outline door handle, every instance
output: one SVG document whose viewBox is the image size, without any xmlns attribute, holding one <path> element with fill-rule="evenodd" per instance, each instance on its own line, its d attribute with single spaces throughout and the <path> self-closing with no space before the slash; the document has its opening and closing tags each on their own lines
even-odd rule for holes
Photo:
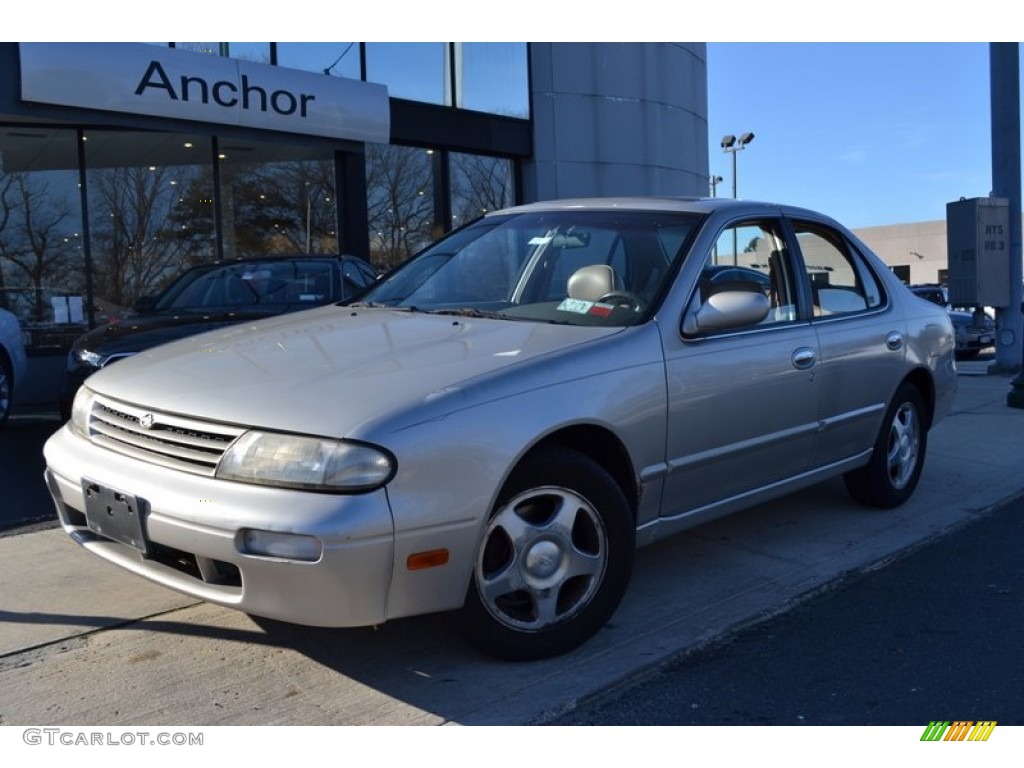
<svg viewBox="0 0 1024 768">
<path fill-rule="evenodd" d="M 811 368 L 815 364 L 816 360 L 815 351 L 809 347 L 801 347 L 794 351 L 791 359 L 793 367 L 802 370 Z"/>
<path fill-rule="evenodd" d="M 891 331 L 886 338 L 886 345 L 888 349 L 895 351 L 901 349 L 903 345 L 903 335 L 897 331 Z"/>
</svg>

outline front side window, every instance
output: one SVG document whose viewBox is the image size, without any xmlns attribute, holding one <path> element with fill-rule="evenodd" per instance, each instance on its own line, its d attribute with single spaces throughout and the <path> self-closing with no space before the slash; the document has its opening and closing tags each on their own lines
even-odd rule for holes
<svg viewBox="0 0 1024 768">
<path fill-rule="evenodd" d="M 441 240 L 363 295 L 361 303 L 430 311 L 482 314 L 496 317 L 580 325 L 626 326 L 642 322 L 654 309 L 701 218 L 688 214 L 621 211 L 559 211 L 505 215 L 486 218 Z"/>
<path fill-rule="evenodd" d="M 753 328 L 796 321 L 799 317 L 795 275 L 786 252 L 784 238 L 779 221 L 771 219 L 738 222 L 723 229 L 710 252 L 706 256 L 695 294 L 691 300 L 691 312 L 695 312 L 715 296 L 724 293 L 739 294 L 739 297 L 723 297 L 711 303 L 722 302 L 722 306 L 742 300 L 743 294 L 764 296 L 768 313 L 743 323 L 730 322 L 718 330 L 731 332 Z"/>
</svg>

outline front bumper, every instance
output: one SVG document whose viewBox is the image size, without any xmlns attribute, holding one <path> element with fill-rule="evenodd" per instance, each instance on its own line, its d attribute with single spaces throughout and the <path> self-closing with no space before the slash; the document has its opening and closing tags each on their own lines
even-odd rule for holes
<svg viewBox="0 0 1024 768">
<path fill-rule="evenodd" d="M 364 626 L 384 622 L 394 560 L 394 526 L 384 490 L 358 495 L 313 493 L 249 485 L 193 475 L 134 460 L 91 444 L 64 427 L 45 444 L 46 480 L 62 527 L 74 540 L 93 553 L 157 583 L 193 597 L 265 617 L 314 626 Z M 95 533 L 87 524 L 83 479 L 137 497 L 143 522 L 148 553 Z M 324 544 L 321 558 L 312 562 L 247 554 L 243 550 L 241 531 L 248 529 L 315 536 Z"/>
</svg>

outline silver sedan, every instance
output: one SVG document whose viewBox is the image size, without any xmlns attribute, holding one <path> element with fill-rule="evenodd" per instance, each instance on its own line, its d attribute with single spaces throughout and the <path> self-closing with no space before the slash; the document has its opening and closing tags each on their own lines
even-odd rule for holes
<svg viewBox="0 0 1024 768">
<path fill-rule="evenodd" d="M 637 547 L 731 512 L 840 475 L 853 498 L 878 507 L 898 506 L 913 494 L 925 459 L 928 430 L 949 411 L 956 385 L 953 330 L 945 310 L 914 298 L 856 236 L 827 217 L 800 208 L 726 200 L 605 199 L 534 204 L 497 212 L 447 236 L 386 277 L 359 301 L 212 332 L 144 352 L 92 376 L 75 400 L 71 421 L 46 444 L 47 479 L 63 528 L 85 548 L 142 576 L 199 598 L 269 618 L 320 626 L 370 625 L 414 614 L 460 609 L 467 636 L 487 653 L 513 660 L 564 654 L 605 625 L 624 595 Z"/>
</svg>

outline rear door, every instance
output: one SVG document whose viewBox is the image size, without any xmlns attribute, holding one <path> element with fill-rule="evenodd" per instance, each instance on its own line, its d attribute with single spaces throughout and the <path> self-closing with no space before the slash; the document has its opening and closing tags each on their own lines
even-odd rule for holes
<svg viewBox="0 0 1024 768">
<path fill-rule="evenodd" d="M 817 374 L 820 385 L 820 430 L 815 451 L 815 465 L 823 466 L 850 458 L 872 448 L 888 403 L 905 372 L 904 321 L 889 301 L 882 284 L 857 246 L 840 231 L 826 224 L 807 220 L 789 219 L 812 302 L 812 321 L 819 351 Z"/>
</svg>

